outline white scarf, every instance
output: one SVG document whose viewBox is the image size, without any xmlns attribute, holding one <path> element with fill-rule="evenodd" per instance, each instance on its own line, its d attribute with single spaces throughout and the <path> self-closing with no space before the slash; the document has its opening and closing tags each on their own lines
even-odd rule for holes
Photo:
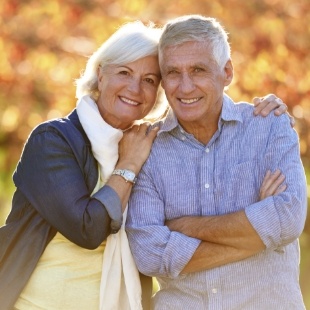
<svg viewBox="0 0 310 310">
<path fill-rule="evenodd" d="M 117 234 L 111 234 L 107 239 L 106 246 L 104 251 L 101 281 L 100 288 L 100 310 L 142 310 L 141 299 L 141 286 L 138 271 L 131 253 L 125 229 L 125 225 L 127 213 L 127 206 L 123 216 L 123 223 L 120 230 Z M 99 164 L 100 176 L 100 188 L 107 182 L 113 171 L 118 158 L 118 144 L 123 135 L 122 131 L 114 128 L 105 122 L 100 114 L 96 103 L 88 96 L 83 96 L 77 103 L 77 114 L 84 130 L 90 140 L 93 154 Z"/>
</svg>

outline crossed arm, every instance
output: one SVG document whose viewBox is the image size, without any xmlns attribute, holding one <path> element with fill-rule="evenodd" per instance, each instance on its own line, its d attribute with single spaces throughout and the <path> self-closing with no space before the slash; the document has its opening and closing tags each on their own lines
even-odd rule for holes
<svg viewBox="0 0 310 310">
<path fill-rule="evenodd" d="M 265 249 L 265 245 L 247 218 L 244 210 L 229 214 L 216 216 L 191 217 L 191 216 L 166 221 L 165 223 L 171 231 L 176 231 L 184 234 L 188 236 L 202 240 L 196 251 L 191 259 L 182 271 L 182 273 L 194 272 L 212 268 L 244 259 L 253 255 Z M 286 187 L 283 183 L 285 176 L 278 170 L 271 174 L 269 170 L 265 177 L 260 190 L 260 200 L 272 195 L 276 195 L 284 191 Z"/>
</svg>

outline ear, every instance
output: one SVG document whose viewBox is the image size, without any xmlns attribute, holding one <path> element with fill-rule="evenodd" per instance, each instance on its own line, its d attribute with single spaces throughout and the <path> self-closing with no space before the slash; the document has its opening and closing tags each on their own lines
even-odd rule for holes
<svg viewBox="0 0 310 310">
<path fill-rule="evenodd" d="M 233 65 L 231 59 L 229 59 L 226 63 L 224 67 L 224 72 L 225 78 L 224 76 L 225 81 L 224 79 L 224 84 L 225 86 L 229 86 L 232 81 L 233 77 Z"/>
</svg>

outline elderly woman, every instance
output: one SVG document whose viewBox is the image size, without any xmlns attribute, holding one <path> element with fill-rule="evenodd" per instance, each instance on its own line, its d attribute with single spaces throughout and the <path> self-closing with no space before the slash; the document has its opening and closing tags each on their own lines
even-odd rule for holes
<svg viewBox="0 0 310 310">
<path fill-rule="evenodd" d="M 157 56 L 157 48 L 160 31 L 151 26 L 147 27 L 138 21 L 123 26 L 110 37 L 89 59 L 84 73 L 77 82 L 77 107 L 67 117 L 42 123 L 32 131 L 26 143 L 13 177 L 16 188 L 13 199 L 12 209 L 5 224 L 0 230 L 0 299 L 1 309 L 98 309 L 103 255 L 107 237 L 118 232 L 122 224 L 122 216 L 136 176 L 148 156 L 157 132 L 156 128 L 148 130 L 148 123 L 137 124 L 136 120 L 142 120 L 153 111 L 160 83 L 160 73 Z M 278 102 L 264 100 L 258 109 L 269 112 L 279 106 Z M 283 103 L 279 113 L 286 111 Z"/>
</svg>

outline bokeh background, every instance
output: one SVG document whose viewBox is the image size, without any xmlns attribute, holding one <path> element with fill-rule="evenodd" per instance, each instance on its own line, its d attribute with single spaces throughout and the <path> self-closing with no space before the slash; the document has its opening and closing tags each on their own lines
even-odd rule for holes
<svg viewBox="0 0 310 310">
<path fill-rule="evenodd" d="M 199 0 L 50 0 L 0 0 L 0 224 L 4 223 L 9 210 L 14 187 L 11 177 L 26 139 L 33 127 L 45 120 L 66 115 L 75 105 L 75 93 L 74 80 L 78 78 L 85 65 L 87 57 L 122 23 L 139 19 L 147 23 L 151 21 L 160 26 L 171 18 L 185 14 L 200 14 L 217 18 L 230 34 L 235 74 L 234 82 L 227 93 L 236 101 L 243 100 L 251 101 L 253 97 L 274 93 L 288 105 L 289 111 L 296 119 L 296 129 L 300 136 L 301 155 L 309 180 L 310 162 L 310 56 L 310 0 L 219 0 L 215 1 Z M 310 310 L 310 220 L 308 219 L 300 241 L 302 253 L 301 258 L 301 276 L 300 280 L 306 305 Z"/>
</svg>

